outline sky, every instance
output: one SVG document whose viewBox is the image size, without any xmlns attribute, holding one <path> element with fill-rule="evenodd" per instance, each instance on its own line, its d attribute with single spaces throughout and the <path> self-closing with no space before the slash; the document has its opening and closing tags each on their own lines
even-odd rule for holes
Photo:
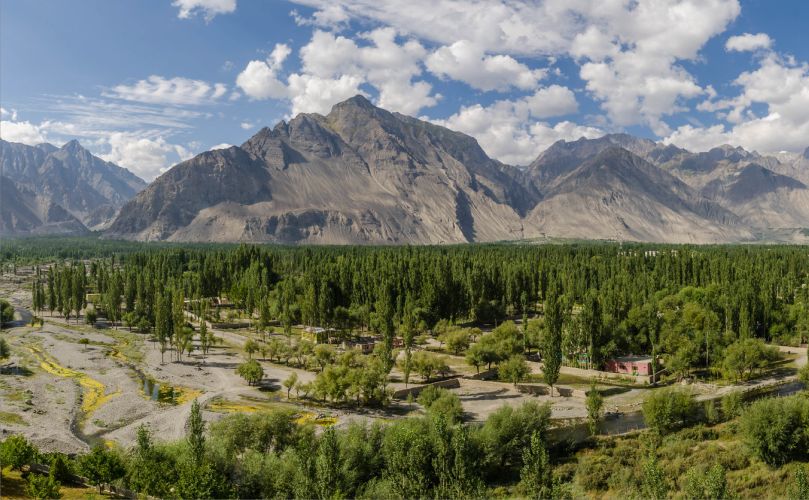
<svg viewBox="0 0 809 500">
<path fill-rule="evenodd" d="M 207 150 L 241 144 L 259 130 L 302 112 L 327 114 L 333 104 L 361 93 L 383 108 L 422 118 L 474 136 L 490 156 L 513 165 L 526 165 L 554 142 L 623 131 L 700 152 L 725 143 L 764 153 L 804 150 L 809 144 L 809 1 L 800 0 L 77 0 L 0 0 L 0 137 L 13 142 L 61 144 L 75 138 L 94 153 L 150 180 L 180 161 Z"/>
</svg>

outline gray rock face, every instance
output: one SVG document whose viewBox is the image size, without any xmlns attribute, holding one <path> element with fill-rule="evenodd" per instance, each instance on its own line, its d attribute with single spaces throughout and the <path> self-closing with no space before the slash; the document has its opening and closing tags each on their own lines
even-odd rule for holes
<svg viewBox="0 0 809 500">
<path fill-rule="evenodd" d="M 488 158 L 473 138 L 437 126 L 378 108 L 359 95 L 335 106 L 329 115 L 302 114 L 271 129 L 263 129 L 239 147 L 205 153 L 174 167 L 126 205 L 108 231 L 110 235 L 145 240 L 309 242 L 317 243 L 442 243 L 523 238 L 520 213 L 537 202 L 537 193 L 519 183 L 517 171 Z"/>
<path fill-rule="evenodd" d="M 59 148 L 46 144 L 31 146 L 0 140 L 0 164 L 4 176 L 12 180 L 18 188 L 28 191 L 61 207 L 88 227 L 97 229 L 109 224 L 121 206 L 146 186 L 145 182 L 127 170 L 118 166 L 95 157 L 74 140 Z"/>
<path fill-rule="evenodd" d="M 240 146 L 204 153 L 169 170 L 127 204 L 106 234 L 138 240 L 401 244 L 448 243 L 553 237 L 699 243 L 753 241 L 765 231 L 809 227 L 809 191 L 805 180 L 785 172 L 788 168 L 781 160 L 725 146 L 700 154 L 620 133 L 592 140 L 558 141 L 525 168 L 505 165 L 489 158 L 472 137 L 417 119 L 377 108 L 360 95 L 335 105 L 328 115 L 304 114 L 262 130 Z"/>
<path fill-rule="evenodd" d="M 2 176 L 0 180 L 0 236 L 21 235 L 54 234 L 76 235 L 87 233 L 88 229 L 77 219 L 62 207 L 26 188 L 19 186 L 8 177 Z"/>
</svg>

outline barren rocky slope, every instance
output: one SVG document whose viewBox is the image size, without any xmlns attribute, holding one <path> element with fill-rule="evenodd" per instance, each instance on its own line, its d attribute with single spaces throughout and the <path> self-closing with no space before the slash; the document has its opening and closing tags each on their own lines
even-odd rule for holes
<svg viewBox="0 0 809 500">
<path fill-rule="evenodd" d="M 7 180 L 16 184 L 12 189 L 34 193 L 39 199 L 60 207 L 89 228 L 100 229 L 109 224 L 123 204 L 146 186 L 145 182 L 127 170 L 116 165 L 102 160 L 94 156 L 76 141 L 70 141 L 60 148 L 47 144 L 32 146 L 0 140 L 0 170 Z M 22 231 L 20 227 L 4 226 L 0 231 L 17 234 L 48 231 L 47 227 Z M 4 214 L 16 208 L 3 201 L 2 210 Z"/>
<path fill-rule="evenodd" d="M 809 189 L 802 179 L 804 157 L 776 158 L 725 146 L 698 155 L 680 148 L 620 133 L 596 139 L 555 143 L 526 168 L 512 167 L 488 158 L 473 138 L 421 120 L 377 108 L 360 95 L 334 106 L 329 115 L 305 114 L 262 130 L 239 147 L 206 152 L 172 168 L 127 204 L 109 230 L 108 236 L 142 240 L 325 243 L 411 244 L 509 240 L 551 237 L 702 243 L 753 241 L 765 234 L 794 241 L 809 225 Z"/>
<path fill-rule="evenodd" d="M 240 147 L 207 152 L 172 168 L 128 204 L 111 227 L 108 234 L 146 240 L 307 242 L 317 243 L 443 243 L 523 238 L 521 216 L 537 199 L 536 193 L 518 183 L 516 170 L 488 158 L 473 138 L 437 126 L 377 108 L 359 95 L 335 106 L 329 115 L 303 114 L 272 129 L 264 128 Z"/>
</svg>

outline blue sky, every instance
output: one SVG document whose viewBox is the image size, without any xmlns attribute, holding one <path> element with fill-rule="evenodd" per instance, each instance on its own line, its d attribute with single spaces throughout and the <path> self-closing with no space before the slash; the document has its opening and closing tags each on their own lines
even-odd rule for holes
<svg viewBox="0 0 809 500">
<path fill-rule="evenodd" d="M 500 0 L 299 0 L 295 2 L 231 0 L 0 0 L 0 137 L 33 145 L 44 140 L 58 145 L 75 137 L 93 152 L 150 179 L 182 159 L 223 144 L 240 144 L 257 131 L 300 112 L 327 112 L 334 103 L 361 92 L 385 108 L 428 119 L 475 136 L 490 156 L 512 164 L 527 164 L 552 142 L 624 131 L 702 151 L 726 142 L 762 152 L 801 151 L 809 145 L 809 45 L 806 33 L 809 2 L 798 0 L 538 0 L 519 2 Z"/>
</svg>

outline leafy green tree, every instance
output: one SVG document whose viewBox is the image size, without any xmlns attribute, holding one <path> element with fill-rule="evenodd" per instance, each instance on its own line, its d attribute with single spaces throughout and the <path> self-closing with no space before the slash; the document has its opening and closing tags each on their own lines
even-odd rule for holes
<svg viewBox="0 0 809 500">
<path fill-rule="evenodd" d="M 603 397 L 596 387 L 595 382 L 592 382 L 589 390 L 586 395 L 586 401 L 585 401 L 588 419 L 588 428 L 591 435 L 597 435 L 602 412 L 604 400 Z"/>
<path fill-rule="evenodd" d="M 314 358 L 319 367 L 321 371 L 329 364 L 333 362 L 334 358 L 334 352 L 329 346 L 325 345 L 316 345 L 313 350 Z"/>
<path fill-rule="evenodd" d="M 88 479 L 89 483 L 99 488 L 99 493 L 101 493 L 105 485 L 123 477 L 126 473 L 125 464 L 118 454 L 99 445 L 94 447 L 90 453 L 81 456 L 78 460 L 78 465 L 79 473 Z"/>
<path fill-rule="evenodd" d="M 291 390 L 295 387 L 298 381 L 298 376 L 296 372 L 292 372 L 283 382 L 283 386 L 287 389 L 287 396 L 289 400 Z"/>
<path fill-rule="evenodd" d="M 260 383 L 264 375 L 263 369 L 257 360 L 250 360 L 237 366 L 237 372 L 250 386 Z"/>
<path fill-rule="evenodd" d="M 507 360 L 499 365 L 498 371 L 500 379 L 510 382 L 516 387 L 519 381 L 523 380 L 530 372 L 530 370 L 523 356 L 521 355 L 513 355 Z"/>
<path fill-rule="evenodd" d="M 5 338 L 0 337 L 0 360 L 3 359 L 7 359 L 10 355 L 10 348 Z"/>
<path fill-rule="evenodd" d="M 30 497 L 39 500 L 44 500 L 57 499 L 62 497 L 61 490 L 61 483 L 49 475 L 30 474 L 27 479 L 27 484 L 26 491 Z"/>
<path fill-rule="evenodd" d="M 551 387 L 551 395 L 553 395 L 553 387 L 558 379 L 562 361 L 562 329 L 565 319 L 565 314 L 561 298 L 554 294 L 550 295 L 545 305 L 545 318 L 546 334 L 542 349 L 543 375 L 544 381 Z"/>
<path fill-rule="evenodd" d="M 4 466 L 9 466 L 13 469 L 22 470 L 22 467 L 31 463 L 36 456 L 36 449 L 21 435 L 14 434 L 5 439 L 0 446 L 0 461 Z"/>
<path fill-rule="evenodd" d="M 202 418 L 200 406 L 196 398 L 192 404 L 190 414 L 186 424 L 187 432 L 187 439 L 192 459 L 197 466 L 201 465 L 205 457 L 205 423 Z"/>
<path fill-rule="evenodd" d="M 401 498 L 422 498 L 428 495 L 433 479 L 432 463 L 433 455 L 433 448 L 429 439 L 430 432 L 423 421 L 415 420 L 410 420 L 388 429 L 385 433 L 381 448 L 385 463 L 384 476 L 394 493 Z"/>
<path fill-rule="evenodd" d="M 4 324 L 12 321 L 14 316 L 14 309 L 8 301 L 0 298 L 0 328 Z"/>
<path fill-rule="evenodd" d="M 763 368 L 778 358 L 778 353 L 776 348 L 768 346 L 760 339 L 747 338 L 738 341 L 728 346 L 725 351 L 725 355 L 722 364 L 723 368 L 728 375 L 734 376 L 736 380 L 745 380 L 757 370 Z"/>
<path fill-rule="evenodd" d="M 85 322 L 94 327 L 97 320 L 97 313 L 95 309 L 92 305 L 88 305 L 85 309 Z"/>
<path fill-rule="evenodd" d="M 643 464 L 642 487 L 642 495 L 646 498 L 654 500 L 663 500 L 667 498 L 669 488 L 663 471 L 658 464 L 656 457 L 652 456 Z"/>
<path fill-rule="evenodd" d="M 642 405 L 642 410 L 645 422 L 648 427 L 660 435 L 666 434 L 687 423 L 694 414 L 695 410 L 695 403 L 690 392 L 677 388 L 669 388 L 654 391 L 646 397 Z"/>
<path fill-rule="evenodd" d="M 469 347 L 470 343 L 470 335 L 467 329 L 454 329 L 445 333 L 443 336 L 444 341 L 448 350 L 454 354 L 458 355 Z"/>
<path fill-rule="evenodd" d="M 523 465 L 520 471 L 520 476 L 521 480 L 520 485 L 530 498 L 547 498 L 551 497 L 553 485 L 552 476 L 552 469 L 550 462 L 548 453 L 542 438 L 538 432 L 534 432 L 531 436 L 530 441 L 530 445 L 523 451 Z"/>
<path fill-rule="evenodd" d="M 727 488 L 727 481 L 724 467 L 720 464 L 716 464 L 704 472 L 700 472 L 699 468 L 695 466 L 687 471 L 683 487 L 683 492 L 685 497 L 690 500 L 714 499 L 721 500 L 731 498 Z"/>
<path fill-rule="evenodd" d="M 809 418 L 809 402 L 797 397 L 776 399 L 765 399 L 754 402 L 745 410 L 741 417 L 740 426 L 743 435 L 748 445 L 754 454 L 769 465 L 777 466 L 785 463 L 800 453 L 804 453 L 807 445 L 807 418 Z"/>
<path fill-rule="evenodd" d="M 456 394 L 445 389 L 433 386 L 429 386 L 422 390 L 418 397 L 418 401 L 427 411 L 429 415 L 436 417 L 440 417 L 449 424 L 454 424 L 462 421 L 464 411 L 459 398 Z"/>
<path fill-rule="evenodd" d="M 243 348 L 245 353 L 248 355 L 248 360 L 252 360 L 252 355 L 259 350 L 258 344 L 252 339 L 248 339 L 245 343 Z"/>
<path fill-rule="evenodd" d="M 341 498 L 344 490 L 342 472 L 342 460 L 340 447 L 335 429 L 330 427 L 326 429 L 321 437 L 315 461 L 316 473 L 315 483 L 318 497 L 324 499 Z"/>
</svg>

